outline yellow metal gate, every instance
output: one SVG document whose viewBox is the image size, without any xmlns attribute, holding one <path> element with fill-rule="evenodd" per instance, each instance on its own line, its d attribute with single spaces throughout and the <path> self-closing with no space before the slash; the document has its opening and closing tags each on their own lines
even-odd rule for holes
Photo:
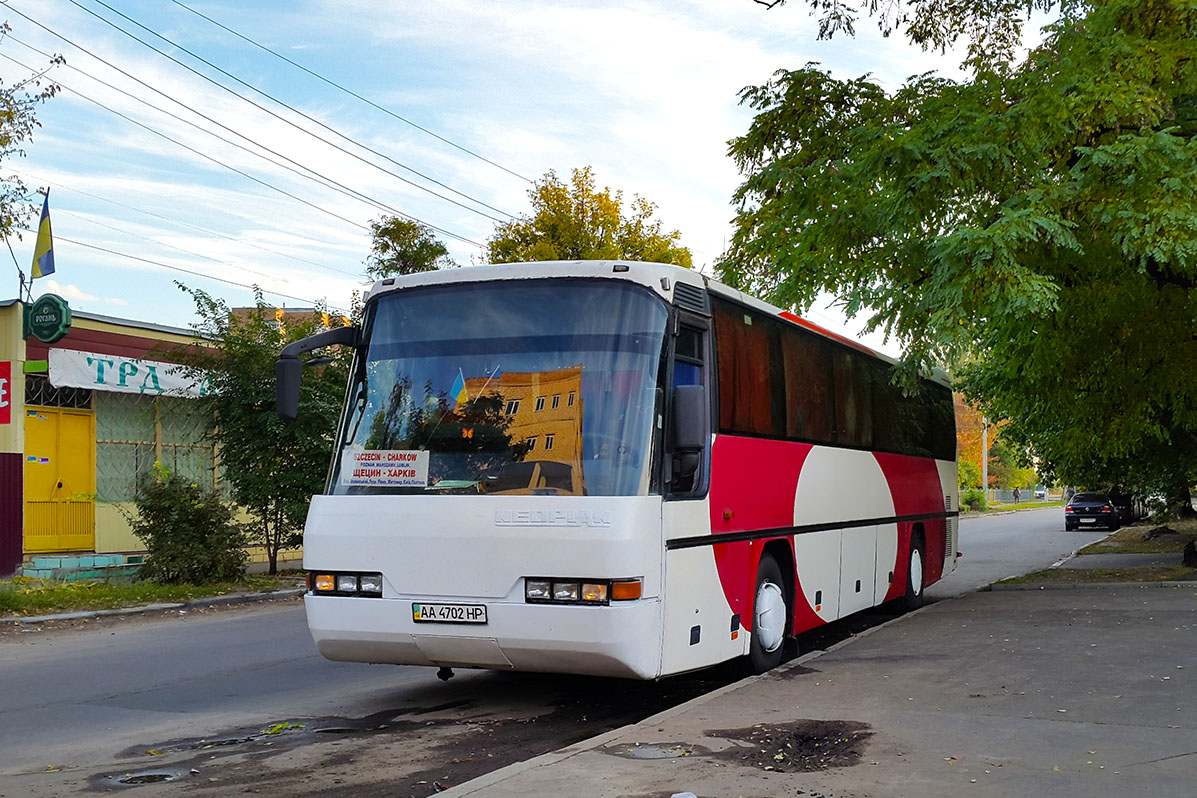
<svg viewBox="0 0 1197 798">
<path fill-rule="evenodd" d="M 28 553 L 63 551 L 92 551 L 95 544 L 95 421 L 93 412 L 72 409 L 26 406 L 25 427 L 26 435 L 24 481 L 25 500 L 24 551 Z"/>
</svg>

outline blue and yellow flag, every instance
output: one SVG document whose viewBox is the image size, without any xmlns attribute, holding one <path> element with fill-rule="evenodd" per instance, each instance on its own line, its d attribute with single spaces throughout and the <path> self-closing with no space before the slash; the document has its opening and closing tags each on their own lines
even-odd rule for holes
<svg viewBox="0 0 1197 798">
<path fill-rule="evenodd" d="M 458 405 L 468 400 L 466 389 L 465 379 L 461 369 L 459 369 L 459 373 L 450 390 L 450 397 L 454 399 L 455 403 Z"/>
<path fill-rule="evenodd" d="M 48 197 L 49 189 L 47 189 L 38 229 L 32 268 L 32 279 L 43 277 L 54 273 L 55 269 L 52 236 L 48 205 Z"/>
</svg>

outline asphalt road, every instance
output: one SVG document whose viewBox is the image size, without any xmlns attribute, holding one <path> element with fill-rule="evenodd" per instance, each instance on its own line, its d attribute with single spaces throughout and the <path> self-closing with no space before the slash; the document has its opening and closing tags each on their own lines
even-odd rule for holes
<svg viewBox="0 0 1197 798">
<path fill-rule="evenodd" d="M 64 630 L 11 631 L 0 638 L 0 797 L 67 794 L 86 789 L 124 788 L 102 779 L 163 764 L 187 772 L 191 765 L 212 759 L 211 742 L 255 738 L 256 747 L 274 743 L 260 733 L 280 723 L 304 722 L 305 733 L 279 735 L 276 751 L 317 739 L 316 730 L 413 729 L 416 723 L 448 729 L 433 747 L 446 762 L 456 762 L 455 778 L 465 779 L 517 757 L 548 751 L 641 718 L 731 680 L 727 673 L 709 673 L 645 684 L 562 677 L 463 671 L 447 684 L 435 680 L 434 669 L 333 663 L 320 658 L 309 637 L 300 602 L 291 600 L 266 605 L 99 621 Z M 955 572 L 928 591 L 929 599 L 943 599 L 976 589 L 999 578 L 1045 567 L 1106 533 L 1064 532 L 1060 508 L 962 520 L 958 548 L 965 554 Z M 496 742 L 512 735 L 518 722 L 521 736 L 515 746 L 504 749 Z M 478 762 L 474 753 L 489 739 L 491 762 Z M 307 763 L 297 756 L 292 772 L 275 776 L 297 779 Z"/>
<path fill-rule="evenodd" d="M 1007 577 L 1020 575 L 1047 567 L 1084 546 L 1102 539 L 1109 534 L 1109 530 L 1065 532 L 1062 507 L 1050 507 L 1040 509 L 962 518 L 959 527 L 958 549 L 963 555 L 954 572 L 926 591 L 929 599 L 942 599 L 972 591 Z"/>
</svg>

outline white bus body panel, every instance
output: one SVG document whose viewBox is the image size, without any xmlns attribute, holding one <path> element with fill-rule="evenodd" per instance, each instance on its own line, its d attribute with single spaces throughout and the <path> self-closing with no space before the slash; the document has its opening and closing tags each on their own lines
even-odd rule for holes
<svg viewBox="0 0 1197 798">
<path fill-rule="evenodd" d="M 897 556 L 898 532 L 896 523 L 795 535 L 794 542 L 798 577 L 807 601 L 821 619 L 829 622 L 882 602 L 889 587 L 889 575 Z M 881 468 L 871 452 L 815 446 L 807 456 L 797 483 L 794 505 L 794 525 L 798 526 L 868 519 L 894 517 L 895 509 L 889 486 Z"/>
<path fill-rule="evenodd" d="M 660 675 L 662 541 L 660 497 L 443 496 L 325 495 L 313 497 L 304 537 L 304 568 L 309 571 L 366 571 L 383 573 L 383 598 L 308 595 L 305 601 L 311 633 L 321 654 L 335 660 L 442 666 L 496 668 L 649 678 Z M 603 606 L 526 604 L 523 585 L 526 577 L 604 580 L 642 578 L 642 599 Z M 413 622 L 412 602 L 486 604 L 487 624 Z"/>
<path fill-rule="evenodd" d="M 959 512 L 958 479 L 958 464 L 954 461 L 936 461 L 942 489 L 945 497 L 945 510 L 951 513 Z M 957 563 L 956 553 L 958 549 L 959 515 L 950 515 L 946 520 L 947 531 L 944 554 L 943 577 L 955 570 Z"/>
<path fill-rule="evenodd" d="M 729 606 L 716 565 L 713 546 L 693 547 L 666 551 L 664 618 L 662 649 L 662 674 L 675 674 L 710 666 L 747 653 L 748 635 L 738 623 L 733 630 L 730 622 L 733 616 L 744 611 Z M 663 511 L 665 539 L 692 537 L 711 533 L 709 496 L 699 500 L 665 501 Z"/>
</svg>

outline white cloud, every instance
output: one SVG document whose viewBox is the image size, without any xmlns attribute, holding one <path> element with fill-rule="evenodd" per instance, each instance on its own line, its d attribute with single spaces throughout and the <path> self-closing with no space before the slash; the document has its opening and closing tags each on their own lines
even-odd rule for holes
<svg viewBox="0 0 1197 798">
<path fill-rule="evenodd" d="M 39 293 L 51 293 L 59 295 L 69 300 L 86 301 L 96 300 L 99 297 L 86 293 L 73 284 L 62 284 L 51 278 L 47 278 L 38 286 L 45 289 Z"/>
</svg>

